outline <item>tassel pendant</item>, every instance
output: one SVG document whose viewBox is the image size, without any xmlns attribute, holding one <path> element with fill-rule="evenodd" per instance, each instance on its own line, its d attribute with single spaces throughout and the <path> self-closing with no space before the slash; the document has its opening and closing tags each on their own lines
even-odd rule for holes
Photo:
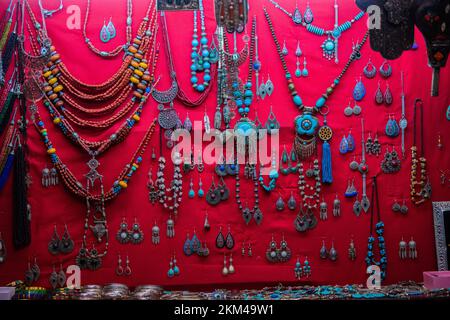
<svg viewBox="0 0 450 320">
<path fill-rule="evenodd" d="M 174 224 L 174 220 L 170 217 L 169 218 L 167 221 L 167 227 L 166 236 L 169 238 L 174 238 L 175 234 Z"/>
<path fill-rule="evenodd" d="M 399 243 L 399 258 L 403 260 L 407 258 L 407 246 L 406 242 L 402 239 Z"/>
<path fill-rule="evenodd" d="M 341 207 L 340 209 L 341 206 L 340 201 L 337 194 L 336 193 L 336 197 L 333 203 L 333 216 L 336 217 L 340 216 L 341 210 L 340 211 Z"/>
</svg>

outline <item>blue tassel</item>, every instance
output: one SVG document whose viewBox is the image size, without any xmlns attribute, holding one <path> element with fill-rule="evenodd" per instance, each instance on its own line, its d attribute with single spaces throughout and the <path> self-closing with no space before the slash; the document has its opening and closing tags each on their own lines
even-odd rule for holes
<svg viewBox="0 0 450 320">
<path fill-rule="evenodd" d="M 3 170 L 0 175 L 0 191 L 2 190 L 5 185 L 12 170 L 14 157 L 14 152 L 11 152 L 8 156 L 7 160 L 3 169 Z"/>
<path fill-rule="evenodd" d="M 332 174 L 332 170 L 331 151 L 330 144 L 326 141 L 323 142 L 322 155 L 322 182 L 325 183 L 332 183 L 333 179 Z"/>
</svg>

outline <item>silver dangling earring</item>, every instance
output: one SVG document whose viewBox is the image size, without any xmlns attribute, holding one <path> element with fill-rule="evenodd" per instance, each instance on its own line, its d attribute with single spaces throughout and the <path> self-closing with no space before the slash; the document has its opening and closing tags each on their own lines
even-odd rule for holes
<svg viewBox="0 0 450 320">
<path fill-rule="evenodd" d="M 204 191 L 202 187 L 203 187 L 202 179 L 200 177 L 199 179 L 198 186 L 199 188 L 197 194 L 199 198 L 203 198 L 204 196 Z"/>
<path fill-rule="evenodd" d="M 54 166 L 51 170 L 50 168 L 50 173 L 51 185 L 54 186 L 58 185 L 59 183 L 58 172 Z"/>
<path fill-rule="evenodd" d="M 208 218 L 208 214 L 206 211 L 205 215 L 204 226 L 204 231 L 206 231 L 206 232 L 210 230 L 210 224 Z"/>
<path fill-rule="evenodd" d="M 291 251 L 289 247 L 288 246 L 287 242 L 284 237 L 284 235 L 282 236 L 282 240 L 280 243 L 280 247 L 278 251 L 278 261 L 281 262 L 285 262 L 290 260 L 291 256 Z"/>
<path fill-rule="evenodd" d="M 34 261 L 34 263 L 32 267 L 31 266 L 32 273 L 33 271 L 34 282 L 38 281 L 40 276 L 40 269 L 37 263 L 37 259 L 35 256 Z"/>
<path fill-rule="evenodd" d="M 115 271 L 117 276 L 122 276 L 124 272 L 124 269 L 123 269 L 121 256 L 122 255 L 118 254 L 118 259 L 117 266 Z"/>
<path fill-rule="evenodd" d="M 175 236 L 174 221 L 171 216 L 172 215 L 169 215 L 169 219 L 167 221 L 167 227 L 166 234 L 167 238 L 173 238 Z"/>
<path fill-rule="evenodd" d="M 411 237 L 411 239 L 408 244 L 409 248 L 409 258 L 412 259 L 417 259 L 418 255 L 417 252 L 417 248 L 416 243 L 413 239 L 413 237 Z"/>
<path fill-rule="evenodd" d="M 282 199 L 281 194 L 279 194 L 279 197 L 275 204 L 277 212 L 278 211 L 283 211 L 285 207 L 285 204 L 283 198 Z"/>
<path fill-rule="evenodd" d="M 262 76 L 262 81 L 259 87 L 259 96 L 264 100 L 266 96 L 267 92 L 266 89 L 266 85 L 263 77 Z"/>
<path fill-rule="evenodd" d="M 60 241 L 60 245 L 59 250 L 61 253 L 67 254 L 72 252 L 74 248 L 74 242 L 71 238 L 68 229 L 67 224 L 65 224 L 65 230 L 63 235 Z"/>
<path fill-rule="evenodd" d="M 288 50 L 286 46 L 286 42 L 284 39 L 283 43 L 282 54 L 285 56 L 289 55 L 288 54 Z"/>
<path fill-rule="evenodd" d="M 350 105 L 350 100 L 347 106 L 344 110 L 344 115 L 348 117 L 352 116 L 353 112 L 353 108 Z"/>
<path fill-rule="evenodd" d="M 247 253 L 249 257 L 252 257 L 252 249 L 250 241 L 248 244 L 248 248 Z"/>
<path fill-rule="evenodd" d="M 242 243 L 241 252 L 241 254 L 244 258 L 246 254 L 245 243 L 245 242 Z"/>
<path fill-rule="evenodd" d="M 173 271 L 175 276 L 178 276 L 180 273 L 180 269 L 177 264 L 177 260 L 174 252 L 173 259 Z"/>
<path fill-rule="evenodd" d="M 41 182 L 43 187 L 49 187 L 50 185 L 50 170 L 49 170 L 46 165 L 45 167 L 42 171 L 42 175 Z"/>
<path fill-rule="evenodd" d="M 126 257 L 126 265 L 124 270 L 124 274 L 127 276 L 130 276 L 132 272 L 130 265 L 130 261 L 128 255 Z"/>
<path fill-rule="evenodd" d="M 50 284 L 53 289 L 56 289 L 58 285 L 58 275 L 55 268 L 55 264 L 53 262 L 53 270 L 50 275 L 49 280 Z"/>
<path fill-rule="evenodd" d="M 25 283 L 29 286 L 31 286 L 34 281 L 34 275 L 32 270 L 31 267 L 30 261 L 28 259 L 28 268 L 25 273 Z"/>
<path fill-rule="evenodd" d="M 354 103 L 354 106 L 352 112 L 353 110 L 353 115 L 357 116 L 361 114 L 362 110 L 361 106 L 357 104 L 356 100 Z"/>
<path fill-rule="evenodd" d="M 152 152 L 151 157 L 152 161 L 155 161 L 156 159 L 156 154 L 155 147 L 152 147 Z"/>
<path fill-rule="evenodd" d="M 193 179 L 191 176 L 189 186 L 190 188 L 188 193 L 188 197 L 191 199 L 193 199 L 195 196 L 195 192 L 193 188 Z"/>
<path fill-rule="evenodd" d="M 403 239 L 403 236 L 402 239 L 399 243 L 399 256 L 402 260 L 407 258 L 407 251 L 406 253 L 407 248 L 407 244 L 406 243 Z"/>
<path fill-rule="evenodd" d="M 297 205 L 297 203 L 293 194 L 293 192 L 291 192 L 291 195 L 287 203 L 289 209 L 292 210 L 292 211 L 296 209 Z"/>
<path fill-rule="evenodd" d="M 354 241 L 352 238 L 351 240 L 348 251 L 348 256 L 351 261 L 354 261 L 356 258 L 356 250 L 355 246 Z"/>
<path fill-rule="evenodd" d="M 341 212 L 341 204 L 339 198 L 338 199 L 338 194 L 336 194 L 336 197 L 333 203 L 333 216 L 336 217 L 340 216 Z"/>
<path fill-rule="evenodd" d="M 222 271 L 222 275 L 227 276 L 229 272 L 229 270 L 228 270 L 226 262 L 227 262 L 226 258 L 226 254 L 224 252 L 224 265 Z"/>
<path fill-rule="evenodd" d="M 302 55 L 302 51 L 300 47 L 300 43 L 301 42 L 297 41 L 297 47 L 295 53 L 296 56 L 299 57 Z"/>
<path fill-rule="evenodd" d="M 311 275 L 311 267 L 310 265 L 307 257 L 305 257 L 305 260 L 303 266 L 303 273 L 308 279 Z"/>
<path fill-rule="evenodd" d="M 400 204 L 396 201 L 398 200 L 395 200 L 391 208 L 393 212 L 400 212 L 401 208 Z"/>
<path fill-rule="evenodd" d="M 274 89 L 274 85 L 270 78 L 270 76 L 268 73 L 267 78 L 268 78 L 265 85 L 266 92 L 268 96 L 271 96 L 272 92 L 273 94 Z"/>
<path fill-rule="evenodd" d="M 307 64 L 306 57 L 304 57 L 303 66 L 302 75 L 303 77 L 307 77 L 309 76 L 309 72 L 307 68 Z"/>
<path fill-rule="evenodd" d="M 136 217 L 131 231 L 130 232 L 130 239 L 133 244 L 138 244 L 142 242 L 144 238 L 144 234 L 140 227 L 139 222 L 138 224 Z"/>
<path fill-rule="evenodd" d="M 173 258 L 172 256 L 169 264 L 169 269 L 167 273 L 167 275 L 170 279 L 171 278 L 175 275 L 173 268 Z"/>
<path fill-rule="evenodd" d="M 152 242 L 155 246 L 156 245 L 160 243 L 160 229 L 157 225 L 156 221 L 155 219 L 155 223 L 153 227 L 152 228 Z"/>
<path fill-rule="evenodd" d="M 352 171 L 354 171 L 358 170 L 359 166 L 359 164 L 356 160 L 356 156 L 354 154 L 354 157 L 352 161 L 350 162 L 349 166 Z"/>
<path fill-rule="evenodd" d="M 62 263 L 60 263 L 60 270 L 58 274 L 58 284 L 61 288 L 65 286 L 67 278 L 66 279 L 66 274 L 64 270 L 63 269 Z"/>
<path fill-rule="evenodd" d="M 322 201 L 320 204 L 320 219 L 323 220 L 327 220 L 327 211 L 328 207 L 326 202 L 325 201 L 323 196 Z"/>
<path fill-rule="evenodd" d="M 230 253 L 229 262 L 228 272 L 229 274 L 233 274 L 235 271 L 235 267 L 234 269 L 233 262 L 232 253 Z"/>
<path fill-rule="evenodd" d="M 57 227 L 55 223 L 54 227 L 54 231 L 51 239 L 48 244 L 48 250 L 52 255 L 56 255 L 59 253 L 60 247 L 60 240 L 59 236 L 57 232 Z"/>
<path fill-rule="evenodd" d="M 353 205 L 353 211 L 356 216 L 359 217 L 362 211 L 362 207 L 361 203 L 358 199 L 357 194 L 355 200 L 355 201 Z"/>
<path fill-rule="evenodd" d="M 302 268 L 299 257 L 297 257 L 297 258 L 294 269 L 295 278 L 299 280 L 300 280 L 303 274 L 302 269 Z"/>
<path fill-rule="evenodd" d="M 295 76 L 298 78 L 300 78 L 302 74 L 300 67 L 300 62 L 298 56 L 296 59 L 296 67 Z"/>
<path fill-rule="evenodd" d="M 323 259 L 327 259 L 328 257 L 328 250 L 326 249 L 325 242 L 326 241 L 322 240 L 322 246 L 320 250 L 320 258 Z"/>
<path fill-rule="evenodd" d="M 331 261 L 336 261 L 338 257 L 338 255 L 337 251 L 334 246 L 334 241 L 332 241 L 332 246 L 329 253 L 329 257 Z"/>
<path fill-rule="evenodd" d="M 124 244 L 128 243 L 130 240 L 130 230 L 128 229 L 128 225 L 124 217 L 123 217 L 121 222 L 120 227 L 117 233 L 116 234 L 116 238 L 119 243 Z"/>
<path fill-rule="evenodd" d="M 400 208 L 400 212 L 403 214 L 407 214 L 409 209 L 408 208 L 406 205 L 406 201 L 404 198 L 402 206 Z"/>
</svg>

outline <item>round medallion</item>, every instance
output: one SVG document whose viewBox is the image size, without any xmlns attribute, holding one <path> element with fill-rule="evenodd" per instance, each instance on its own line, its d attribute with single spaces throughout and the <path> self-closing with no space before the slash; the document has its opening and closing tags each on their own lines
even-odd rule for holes
<svg viewBox="0 0 450 320">
<path fill-rule="evenodd" d="M 318 134 L 319 138 L 323 141 L 327 141 L 331 140 L 333 133 L 331 127 L 324 125 L 319 129 Z"/>
</svg>

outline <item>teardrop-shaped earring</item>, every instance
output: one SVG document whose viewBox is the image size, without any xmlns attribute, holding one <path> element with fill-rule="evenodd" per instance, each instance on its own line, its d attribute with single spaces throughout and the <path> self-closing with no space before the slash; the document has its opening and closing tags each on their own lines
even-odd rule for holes
<svg viewBox="0 0 450 320">
<path fill-rule="evenodd" d="M 55 268 L 55 264 L 53 264 L 53 270 L 50 275 L 49 280 L 50 283 L 52 288 L 55 289 L 57 288 L 58 284 L 58 275 Z"/>
<path fill-rule="evenodd" d="M 194 228 L 194 232 L 193 236 L 190 241 L 191 251 L 193 253 L 198 253 L 200 248 L 201 248 L 201 244 L 196 234 L 196 232 Z"/>
<path fill-rule="evenodd" d="M 276 210 L 279 211 L 283 211 L 285 207 L 285 204 L 283 199 L 280 194 L 279 197 L 277 201 L 276 202 Z"/>
<path fill-rule="evenodd" d="M 272 106 L 270 106 L 270 112 L 268 116 L 268 118 L 265 124 L 268 134 L 272 134 L 277 131 L 274 130 L 278 130 L 280 129 L 280 125 L 274 113 L 273 112 Z"/>
<path fill-rule="evenodd" d="M 175 276 L 178 276 L 180 273 L 180 269 L 177 264 L 177 260 L 174 252 L 173 259 L 173 272 Z"/>
<path fill-rule="evenodd" d="M 300 47 L 300 43 L 301 42 L 297 41 L 297 47 L 295 53 L 296 56 L 299 57 L 302 55 L 302 51 Z"/>
<path fill-rule="evenodd" d="M 172 256 L 169 264 L 169 269 L 167 273 L 167 275 L 170 279 L 171 278 L 176 274 L 174 274 L 173 265 L 173 258 Z"/>
<path fill-rule="evenodd" d="M 210 229 L 210 225 L 208 217 L 208 213 L 205 213 L 204 227 L 204 231 L 209 231 Z"/>
<path fill-rule="evenodd" d="M 334 246 L 334 241 L 332 241 L 332 246 L 329 253 L 329 257 L 331 261 L 336 261 L 338 257 L 338 255 L 337 251 Z"/>
<path fill-rule="evenodd" d="M 216 238 L 216 247 L 220 249 L 221 249 L 225 247 L 225 239 L 222 232 L 222 227 L 220 227 L 219 230 L 219 232 Z"/>
<path fill-rule="evenodd" d="M 313 21 L 314 20 L 314 16 L 309 4 L 309 2 L 308 0 L 306 9 L 304 13 L 304 22 L 307 24 L 311 24 Z"/>
<path fill-rule="evenodd" d="M 183 128 L 189 132 L 191 132 L 192 128 L 192 123 L 189 117 L 189 115 L 187 112 L 185 120 L 183 124 Z"/>
<path fill-rule="evenodd" d="M 302 75 L 303 77 L 307 77 L 309 76 L 309 72 L 307 68 L 307 64 L 306 57 L 304 57 L 303 66 Z"/>
<path fill-rule="evenodd" d="M 268 73 L 268 78 L 265 85 L 267 95 L 270 96 L 271 96 L 274 90 L 274 85 L 270 78 L 270 76 Z"/>
<path fill-rule="evenodd" d="M 354 100 L 359 101 L 360 101 L 365 97 L 366 93 L 366 89 L 362 81 L 362 77 L 360 77 L 355 86 L 353 92 L 353 96 Z"/>
<path fill-rule="evenodd" d="M 347 139 L 348 147 L 348 152 L 351 152 L 355 150 L 355 141 L 350 128 L 349 133 L 346 139 Z"/>
<path fill-rule="evenodd" d="M 222 269 L 222 275 L 226 276 L 227 274 L 228 276 L 229 271 L 227 267 L 227 264 L 226 255 L 224 252 L 224 265 Z"/>
<path fill-rule="evenodd" d="M 361 203 L 358 199 L 357 196 L 353 205 L 353 211 L 354 213 L 357 217 L 360 216 L 360 215 L 362 211 L 362 207 Z"/>
<path fill-rule="evenodd" d="M 229 262 L 228 272 L 229 274 L 233 274 L 235 271 L 235 269 L 233 263 L 232 253 L 230 253 Z"/>
<path fill-rule="evenodd" d="M 375 77 L 377 72 L 377 70 L 374 64 L 372 63 L 370 57 L 368 61 L 368 62 L 365 67 L 364 66 L 363 72 L 366 77 L 366 78 L 371 79 Z"/>
<path fill-rule="evenodd" d="M 104 21 L 103 27 L 101 28 L 100 35 L 100 40 L 105 43 L 109 42 L 111 38 L 110 34 L 106 26 L 106 22 Z"/>
<path fill-rule="evenodd" d="M 283 43 L 282 54 L 285 56 L 289 55 L 288 54 L 288 50 L 286 46 L 286 42 L 284 39 Z"/>
<path fill-rule="evenodd" d="M 336 217 L 340 216 L 341 212 L 341 205 L 340 201 L 338 197 L 338 194 L 336 194 L 336 198 L 334 199 L 333 206 L 333 216 Z"/>
<path fill-rule="evenodd" d="M 403 203 L 399 210 L 402 214 L 407 214 L 408 212 L 408 207 L 406 205 L 406 201 L 404 198 Z"/>
<path fill-rule="evenodd" d="M 387 106 L 391 105 L 393 102 L 393 96 L 388 83 L 386 81 L 386 89 L 384 95 L 384 101 Z"/>
<path fill-rule="evenodd" d="M 296 209 L 297 205 L 297 203 L 293 194 L 293 192 L 291 192 L 290 198 L 288 200 L 287 204 L 289 209 L 293 211 L 294 210 Z"/>
<path fill-rule="evenodd" d="M 63 268 L 62 263 L 60 263 L 60 271 L 58 273 L 58 284 L 61 288 L 65 286 L 66 282 L 66 274 Z"/>
<path fill-rule="evenodd" d="M 54 229 L 52 237 L 48 244 L 48 250 L 52 255 L 56 255 L 59 253 L 60 247 L 60 240 L 57 230 L 56 223 L 54 226 Z"/>
<path fill-rule="evenodd" d="M 191 200 L 192 199 L 195 197 L 195 192 L 193 188 L 193 179 L 191 176 L 190 181 L 189 185 L 190 187 L 188 194 L 188 196 Z"/>
<path fill-rule="evenodd" d="M 106 27 L 110 35 L 110 40 L 114 38 L 115 38 L 116 34 L 116 30 L 114 25 L 112 21 L 112 17 L 111 16 L 109 22 Z"/>
<path fill-rule="evenodd" d="M 381 85 L 379 80 L 378 85 L 378 87 L 376 92 L 375 95 L 375 100 L 376 104 L 380 105 L 383 104 L 384 100 L 383 94 L 381 90 Z"/>
<path fill-rule="evenodd" d="M 228 232 L 225 240 L 226 246 L 226 248 L 230 250 L 233 249 L 234 245 L 235 244 L 234 239 L 231 233 L 231 229 L 229 225 L 228 228 Z"/>
<path fill-rule="evenodd" d="M 302 76 L 302 72 L 300 68 L 300 62 L 298 57 L 297 56 L 296 63 L 296 68 L 295 75 L 298 79 L 299 78 Z"/>
<path fill-rule="evenodd" d="M 322 242 L 322 246 L 320 250 L 320 258 L 323 259 L 327 259 L 328 255 L 328 251 L 325 245 L 325 241 L 323 239 Z"/>
<path fill-rule="evenodd" d="M 199 182 L 198 184 L 199 188 L 197 194 L 199 198 L 203 198 L 204 196 L 204 191 L 202 187 L 203 187 L 202 179 L 200 178 L 199 177 Z"/>
<path fill-rule="evenodd" d="M 186 256 L 189 256 L 193 254 L 191 247 L 191 241 L 189 235 L 189 233 L 187 233 L 185 242 L 183 246 L 183 251 Z"/>
<path fill-rule="evenodd" d="M 259 87 L 259 96 L 264 100 L 266 96 L 267 92 L 266 90 L 266 86 L 263 76 L 262 79 L 261 83 Z"/>
<path fill-rule="evenodd" d="M 341 154 L 346 154 L 348 151 L 348 143 L 347 139 L 345 135 L 343 135 L 343 137 L 340 143 L 340 145 L 339 150 Z"/>
<path fill-rule="evenodd" d="M 392 67 L 388 62 L 387 60 L 384 60 L 383 64 L 381 65 L 379 69 L 380 73 L 381 74 L 383 78 L 389 78 L 392 74 Z"/>
</svg>

